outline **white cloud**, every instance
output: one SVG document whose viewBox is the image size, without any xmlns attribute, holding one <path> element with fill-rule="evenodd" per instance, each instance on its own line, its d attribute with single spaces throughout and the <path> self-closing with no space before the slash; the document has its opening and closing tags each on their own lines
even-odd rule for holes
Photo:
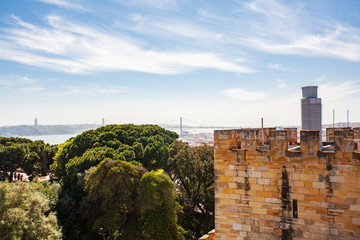
<svg viewBox="0 0 360 240">
<path fill-rule="evenodd" d="M 318 84 L 324 80 L 326 76 L 324 75 L 322 75 L 322 76 L 317 79 L 316 79 L 315 83 Z"/>
<path fill-rule="evenodd" d="M 59 92 L 50 93 L 47 95 L 56 96 L 77 95 L 93 96 L 114 95 L 126 92 L 129 92 L 129 89 L 125 87 L 119 88 L 120 87 L 109 86 L 105 86 L 93 83 L 90 83 L 84 86 L 77 86 L 71 85 L 63 86 L 63 90 L 57 91 Z"/>
<path fill-rule="evenodd" d="M 169 39 L 179 41 L 183 41 L 186 46 L 186 41 L 192 40 L 192 44 L 197 43 L 205 44 L 214 46 L 215 42 L 223 39 L 224 37 L 223 33 L 219 32 L 215 32 L 210 29 L 195 22 L 190 19 L 185 19 L 173 17 L 169 18 L 168 16 L 164 18 L 156 16 L 153 17 L 149 16 L 145 16 L 138 14 L 130 14 L 128 17 L 130 23 L 118 20 L 114 22 L 116 27 L 128 30 L 135 32 L 140 33 L 147 36 L 153 36 L 158 37 L 165 40 Z"/>
<path fill-rule="evenodd" d="M 352 100 L 356 99 L 360 100 L 360 82 L 352 81 L 346 81 L 348 82 L 338 83 L 325 83 L 321 84 L 318 86 L 319 92 L 319 96 L 329 102 L 338 102 L 349 101 L 349 99 L 353 99 Z"/>
<path fill-rule="evenodd" d="M 80 5 L 69 1 L 63 0 L 34 0 L 37 1 L 42 2 L 55 5 L 61 7 L 68 9 L 84 10 L 84 8 Z"/>
<path fill-rule="evenodd" d="M 18 90 L 22 92 L 36 92 L 45 91 L 46 89 L 39 84 L 39 81 L 30 78 L 26 76 L 16 75 L 10 75 L 6 76 L 0 76 L 0 86 L 7 90 Z"/>
<path fill-rule="evenodd" d="M 221 90 L 222 94 L 223 94 L 229 98 L 242 101 L 254 101 L 263 100 L 265 99 L 267 94 L 263 92 L 255 92 L 249 91 L 245 89 L 241 88 L 230 88 L 232 89 Z"/>
<path fill-rule="evenodd" d="M 276 82 L 278 82 L 278 85 L 276 85 L 280 88 L 286 88 L 287 85 L 283 82 L 284 81 L 280 79 L 276 79 Z"/>
<path fill-rule="evenodd" d="M 279 64 L 268 64 L 267 67 L 273 69 L 280 69 L 281 67 L 281 65 Z"/>
<path fill-rule="evenodd" d="M 69 1 L 65 0 L 34 0 L 36 1 L 51 4 L 61 7 L 69 9 L 84 10 L 85 10 L 84 7 L 79 4 L 73 3 Z"/>
<path fill-rule="evenodd" d="M 285 71 L 298 72 L 299 70 L 288 68 L 284 67 L 280 64 L 273 64 L 269 63 L 268 62 L 267 67 L 271 69 Z"/>
<path fill-rule="evenodd" d="M 251 47 L 270 53 L 328 57 L 337 58 L 350 61 L 360 61 L 360 29 L 336 23 L 326 22 L 311 15 L 301 6 L 287 6 L 274 0 L 256 0 L 244 4 L 245 8 L 251 11 L 248 14 L 249 20 L 255 27 L 248 37 L 243 38 L 244 43 Z M 258 14 L 251 16 L 251 12 Z"/>
<path fill-rule="evenodd" d="M 176 9 L 178 4 L 176 0 L 130 0 L 126 2 L 121 1 L 121 3 L 125 4 L 129 4 L 134 5 L 140 7 L 148 7 L 155 8 L 159 9 L 164 10 Z"/>
<path fill-rule="evenodd" d="M 48 16 L 47 21 L 50 27 L 39 27 L 23 21 L 17 17 L 14 18 L 18 28 L 6 29 L 5 33 L 0 41 L 0 58 L 14 61 L 43 68 L 71 73 L 83 73 L 103 71 L 135 71 L 162 74 L 176 74 L 199 69 L 215 69 L 232 72 L 249 73 L 254 72 L 250 68 L 234 63 L 232 59 L 228 59 L 210 51 L 205 52 L 193 51 L 162 51 L 144 47 L 137 45 L 135 41 L 126 36 L 112 32 L 108 32 L 90 27 L 74 23 L 70 20 L 64 19 L 58 16 Z"/>
<path fill-rule="evenodd" d="M 322 108 L 323 123 L 333 123 L 333 111 L 335 108 L 335 122 L 347 122 L 347 110 L 351 111 L 350 112 L 350 121 L 359 122 L 359 114 L 360 92 L 360 81 L 348 81 L 341 83 L 323 83 L 318 85 L 319 92 L 319 96 L 322 100 L 323 110 Z"/>
<path fill-rule="evenodd" d="M 199 49 L 205 46 L 218 49 L 231 55 L 236 55 L 246 47 L 269 53 L 288 55 L 297 55 L 332 58 L 360 62 L 360 29 L 337 22 L 319 18 L 319 17 L 306 9 L 306 4 L 271 0 L 253 0 L 239 5 L 238 9 L 225 16 L 216 14 L 207 9 L 202 8 L 197 11 L 198 15 L 193 18 L 154 16 L 142 16 L 138 15 L 132 16 L 131 24 L 124 22 L 117 26 L 121 28 L 149 36 L 154 36 L 164 40 L 168 39 L 180 41 L 185 45 L 197 45 Z M 278 70 L 297 71 L 278 66 Z M 276 69 L 276 63 L 268 67 Z"/>
</svg>

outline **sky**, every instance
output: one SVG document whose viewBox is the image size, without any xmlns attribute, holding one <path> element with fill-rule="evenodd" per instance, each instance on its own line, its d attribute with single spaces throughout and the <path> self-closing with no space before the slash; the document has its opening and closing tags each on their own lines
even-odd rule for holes
<svg viewBox="0 0 360 240">
<path fill-rule="evenodd" d="M 120 0 L 1 0 L 0 8 L 0 126 L 32 125 L 36 116 L 39 124 L 65 124 L 100 123 L 103 117 L 106 123 L 162 124 L 167 123 L 178 123 L 181 115 L 184 119 L 182 123 L 192 125 L 235 127 L 259 127 L 263 117 L 265 126 L 301 126 L 300 111 L 301 87 L 316 85 L 323 104 L 323 123 L 332 123 L 335 108 L 335 122 L 346 122 L 349 109 L 351 122 L 360 122 L 360 1 L 356 0 L 281 0 Z"/>
</svg>

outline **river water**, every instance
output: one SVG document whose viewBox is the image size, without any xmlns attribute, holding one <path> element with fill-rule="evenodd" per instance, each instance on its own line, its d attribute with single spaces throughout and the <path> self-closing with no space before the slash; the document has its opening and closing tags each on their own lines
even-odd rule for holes
<svg viewBox="0 0 360 240">
<path fill-rule="evenodd" d="M 38 140 L 42 140 L 46 143 L 54 145 L 55 144 L 60 144 L 65 142 L 69 139 L 76 136 L 81 133 L 76 133 L 78 134 L 66 134 L 48 135 L 28 136 L 20 136 L 23 138 L 27 138 L 33 140 L 33 141 Z"/>
<path fill-rule="evenodd" d="M 71 138 L 76 136 L 81 133 L 77 133 L 75 134 L 63 134 L 49 135 L 29 136 L 21 136 L 21 137 L 30 139 L 34 141 L 35 140 L 42 140 L 46 143 L 51 144 L 59 144 L 63 143 Z M 214 133 L 212 132 L 217 129 L 212 128 L 184 128 L 183 131 L 189 134 L 208 133 Z M 168 128 L 166 129 L 175 132 L 179 134 L 180 132 L 179 128 Z"/>
</svg>

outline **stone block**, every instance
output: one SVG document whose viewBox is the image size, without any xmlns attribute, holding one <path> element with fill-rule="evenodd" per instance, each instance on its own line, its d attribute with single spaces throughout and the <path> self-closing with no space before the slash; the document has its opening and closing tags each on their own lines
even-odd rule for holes
<svg viewBox="0 0 360 240">
<path fill-rule="evenodd" d="M 256 196 L 267 198 L 269 198 L 273 197 L 273 196 L 272 192 L 262 191 L 257 191 L 256 194 Z"/>
<path fill-rule="evenodd" d="M 278 198 L 266 198 L 263 200 L 267 203 L 271 203 L 280 204 L 282 203 L 282 200 Z"/>
<path fill-rule="evenodd" d="M 319 188 L 324 189 L 325 187 L 325 183 L 323 182 L 313 182 L 313 187 L 315 188 Z"/>
<path fill-rule="evenodd" d="M 232 182 L 233 181 L 233 177 L 231 176 L 220 176 L 220 182 Z"/>
<path fill-rule="evenodd" d="M 234 223 L 232 225 L 232 229 L 235 230 L 241 231 L 243 226 L 242 224 Z"/>
<path fill-rule="evenodd" d="M 329 179 L 330 182 L 344 183 L 345 181 L 345 177 L 343 176 L 330 176 Z"/>
<path fill-rule="evenodd" d="M 262 185 L 270 185 L 271 181 L 270 183 L 270 179 L 260 178 L 257 179 L 257 184 Z"/>
<path fill-rule="evenodd" d="M 360 225 L 360 218 L 352 218 L 352 224 L 356 225 Z"/>
<path fill-rule="evenodd" d="M 249 171 L 249 177 L 256 178 L 261 178 L 262 174 L 262 172 L 258 171 Z"/>
<path fill-rule="evenodd" d="M 348 210 L 353 211 L 360 211 L 360 205 L 350 205 L 350 209 Z"/>
</svg>

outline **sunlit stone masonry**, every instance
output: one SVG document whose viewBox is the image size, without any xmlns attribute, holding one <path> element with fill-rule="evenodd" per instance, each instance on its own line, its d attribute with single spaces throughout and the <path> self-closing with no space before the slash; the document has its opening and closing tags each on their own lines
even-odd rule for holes
<svg viewBox="0 0 360 240">
<path fill-rule="evenodd" d="M 320 142 L 319 131 L 307 130 L 300 132 L 300 143 L 296 142 L 297 136 L 296 129 L 288 129 L 278 130 L 274 128 L 258 129 L 220 130 L 215 131 L 215 211 L 215 218 L 216 240 L 248 239 L 360 239 L 360 156 L 358 145 L 360 136 L 358 128 L 328 129 L 332 134 L 332 142 Z"/>
</svg>

